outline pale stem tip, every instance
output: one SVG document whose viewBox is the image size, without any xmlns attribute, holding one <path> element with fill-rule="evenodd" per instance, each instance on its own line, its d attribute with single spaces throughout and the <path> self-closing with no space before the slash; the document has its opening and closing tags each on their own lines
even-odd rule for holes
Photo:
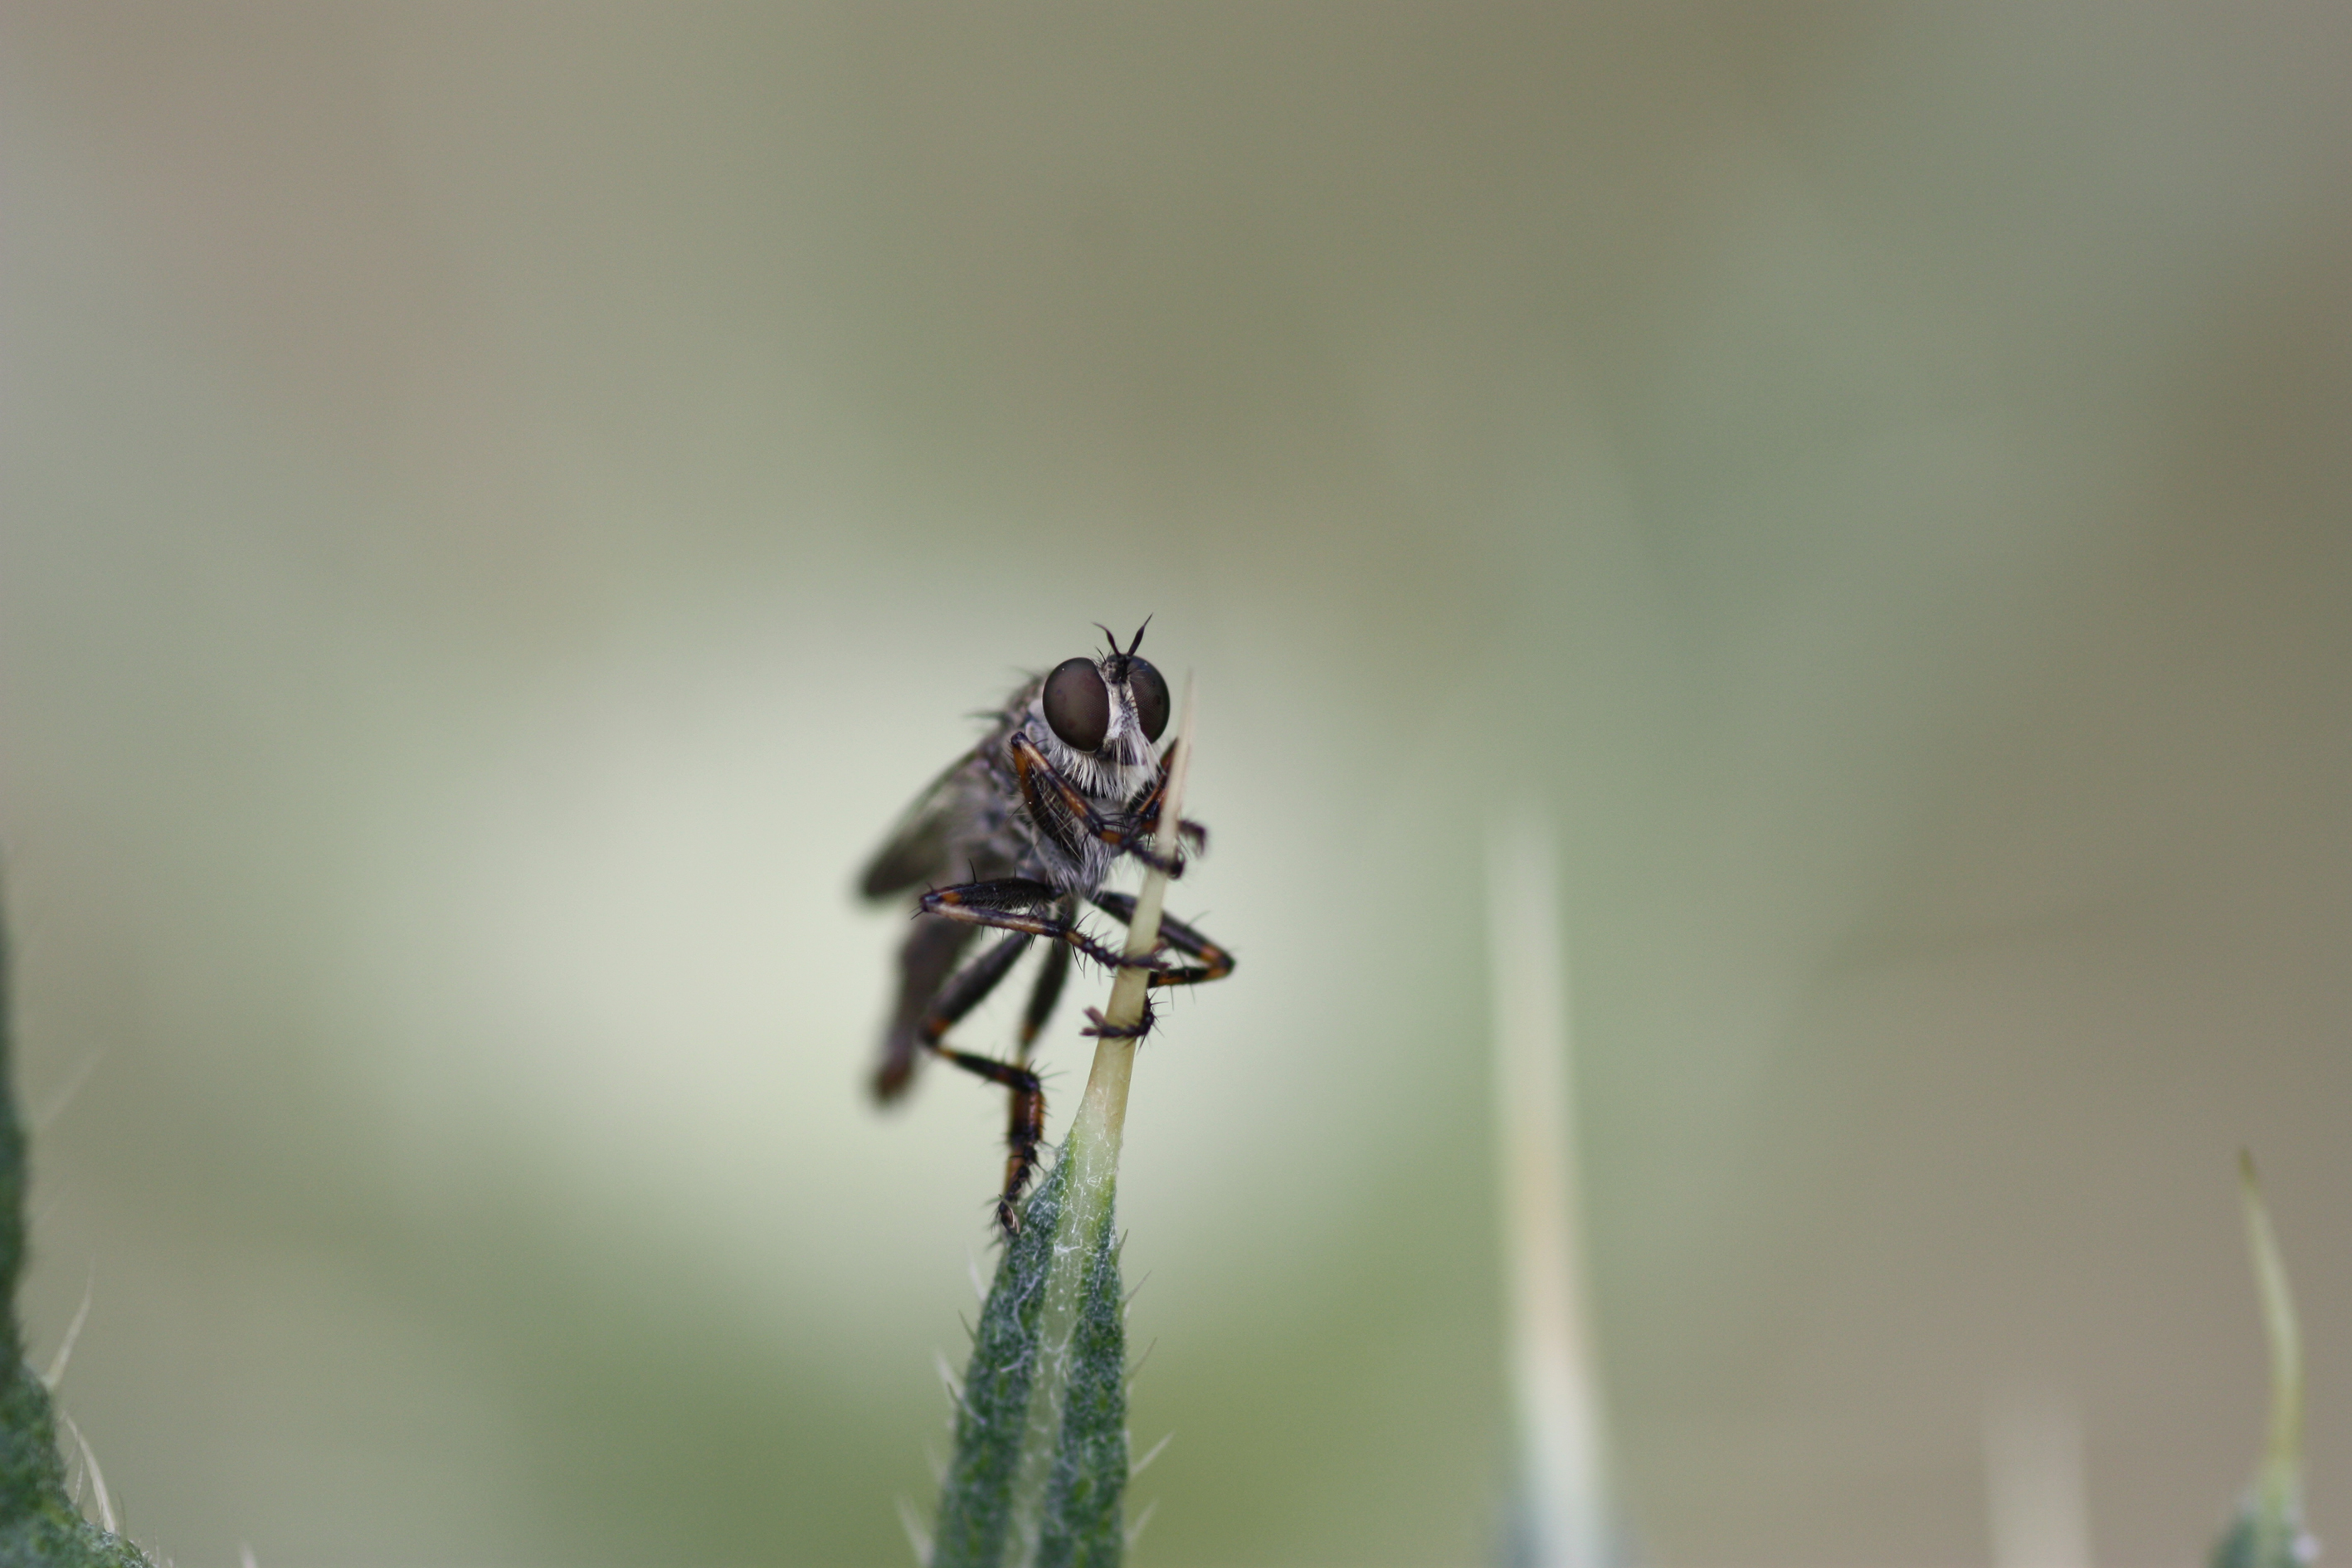
<svg viewBox="0 0 2352 1568">
<path fill-rule="evenodd" d="M 1109 1173 L 1116 1171 L 1137 1039 L 1108 1033 L 1135 1026 L 1144 1017 L 1150 971 L 1140 968 L 1120 968 L 1103 1015 L 1106 1032 L 1097 1041 L 1085 1095 L 1072 1126 L 1067 1154 L 1081 1160 L 1080 1177 Z M 1153 842 L 1165 854 L 1181 854 L 1181 811 L 1192 746 L 1195 699 L 1193 680 L 1188 674 L 1179 719 L 1172 762 L 1162 796 L 1159 821 L 1163 825 Z M 1169 877 L 1165 869 L 1149 868 L 1138 895 L 1125 951 L 1128 956 L 1144 956 L 1160 947 L 1160 926 Z"/>
</svg>

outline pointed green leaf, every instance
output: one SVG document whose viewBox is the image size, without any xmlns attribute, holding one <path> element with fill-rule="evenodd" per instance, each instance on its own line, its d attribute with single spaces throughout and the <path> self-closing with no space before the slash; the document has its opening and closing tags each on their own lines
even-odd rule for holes
<svg viewBox="0 0 2352 1568">
<path fill-rule="evenodd" d="M 1023 1207 L 1023 1229 L 1004 1247 L 976 1334 L 957 1415 L 955 1452 L 943 1485 L 932 1550 L 931 1568 L 998 1568 L 1013 1523 L 1013 1490 L 1028 1426 L 1031 1400 L 1041 1362 L 1041 1320 L 1064 1178 L 1062 1163 Z"/>
<path fill-rule="evenodd" d="M 1124 1300 L 1118 1264 L 1109 1181 L 1084 1184 L 1076 1174 L 1085 1164 L 1066 1145 L 1051 1175 L 1022 1207 L 1022 1229 L 1004 1247 L 978 1331 L 956 1421 L 956 1448 L 942 1489 L 930 1568 L 1106 1568 L 1119 1562 L 1123 1544 L 1122 1497 L 1129 1468 L 1126 1434 Z"/>
</svg>

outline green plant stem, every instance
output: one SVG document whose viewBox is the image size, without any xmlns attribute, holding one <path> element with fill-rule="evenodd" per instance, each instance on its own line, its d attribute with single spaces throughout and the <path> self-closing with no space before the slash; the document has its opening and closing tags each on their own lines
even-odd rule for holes
<svg viewBox="0 0 2352 1568">
<path fill-rule="evenodd" d="M 1125 1415 L 1124 1304 L 1115 1222 L 1117 1173 L 1137 1042 L 1116 1032 L 1136 1027 L 1145 1016 L 1149 970 L 1137 966 L 1118 971 L 1085 1092 L 1052 1173 L 1020 1210 L 1021 1228 L 1005 1246 L 982 1319 L 959 1405 L 956 1450 L 942 1489 L 930 1568 L 1114 1568 L 1124 1552 L 1123 1492 L 1129 1471 Z M 1176 847 L 1191 746 L 1194 696 L 1188 681 L 1156 842 Z M 1154 868 L 1140 888 L 1125 952 L 1138 958 L 1156 952 L 1168 877 Z"/>
</svg>

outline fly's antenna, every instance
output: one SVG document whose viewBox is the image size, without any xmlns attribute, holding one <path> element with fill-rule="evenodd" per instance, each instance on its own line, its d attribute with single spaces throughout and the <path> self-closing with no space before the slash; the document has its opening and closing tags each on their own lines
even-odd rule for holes
<svg viewBox="0 0 2352 1568">
<path fill-rule="evenodd" d="M 1119 652 L 1119 647 L 1115 634 L 1100 623 L 1094 623 L 1099 630 L 1104 631 L 1108 646 L 1109 654 L 1116 655 Z"/>
<path fill-rule="evenodd" d="M 1126 651 L 1131 657 L 1139 649 L 1144 632 L 1148 627 L 1151 616 L 1147 615 L 1146 620 L 1138 629 Z M 1114 647 L 1116 647 L 1116 642 L 1114 637 Z"/>
</svg>

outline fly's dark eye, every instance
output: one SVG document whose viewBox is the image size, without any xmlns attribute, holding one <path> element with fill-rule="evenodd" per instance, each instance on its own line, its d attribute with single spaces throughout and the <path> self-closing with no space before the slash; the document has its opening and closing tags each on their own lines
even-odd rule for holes
<svg viewBox="0 0 2352 1568">
<path fill-rule="evenodd" d="M 1133 699 L 1138 721 L 1147 740 L 1155 742 L 1165 728 L 1170 715 L 1170 693 L 1164 679 L 1152 665 L 1138 657 L 1129 659 L 1129 684 Z"/>
<path fill-rule="evenodd" d="M 1109 727 L 1110 709 L 1108 690 L 1093 660 L 1076 657 L 1057 666 L 1045 681 L 1043 696 L 1044 713 L 1054 732 L 1065 742 L 1078 751 L 1092 752 L 1101 746 Z M 1162 688 L 1161 712 L 1164 720 L 1166 698 Z"/>
</svg>

